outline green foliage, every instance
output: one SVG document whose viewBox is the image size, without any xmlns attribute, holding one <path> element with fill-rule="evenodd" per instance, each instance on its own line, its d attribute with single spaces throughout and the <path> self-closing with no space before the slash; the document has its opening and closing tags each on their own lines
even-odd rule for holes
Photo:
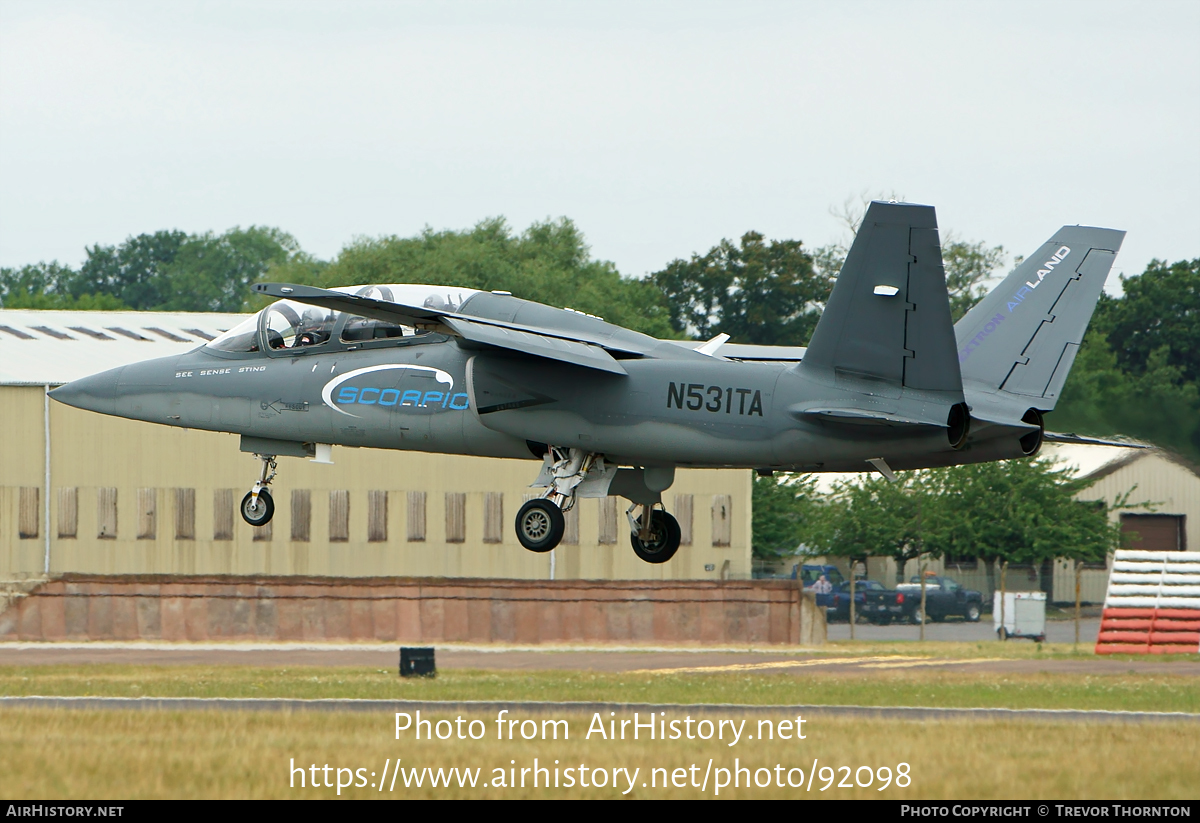
<svg viewBox="0 0 1200 823">
<path fill-rule="evenodd" d="M 533 224 L 520 235 L 513 233 L 504 218 L 483 220 L 468 231 L 435 231 L 428 228 L 416 237 L 359 238 L 345 248 L 333 263 L 319 273 L 319 281 L 326 287 L 357 284 L 412 283 L 443 284 L 477 289 L 510 291 L 518 297 L 598 315 L 610 322 L 658 337 L 673 337 L 664 296 L 649 282 L 622 277 L 611 262 L 594 260 L 580 230 L 567 218 Z"/>
<path fill-rule="evenodd" d="M 102 246 L 98 244 L 87 249 L 87 259 L 69 283 L 69 291 L 76 297 L 86 294 L 105 294 L 116 298 L 129 307 L 138 310 L 147 310 L 161 307 L 170 294 L 170 287 L 163 275 L 165 267 L 172 263 L 188 237 L 183 231 L 172 230 L 132 236 L 119 246 Z"/>
<path fill-rule="evenodd" d="M 819 318 L 822 304 L 832 287 L 832 278 L 814 270 L 812 257 L 797 240 L 766 241 L 758 232 L 746 232 L 737 246 L 725 239 L 703 255 L 693 254 L 690 260 L 675 259 L 664 269 L 651 275 L 651 279 L 667 298 L 672 329 L 706 340 L 721 332 L 729 334 L 735 342 L 769 345 L 802 345 L 807 342 Z"/>
<path fill-rule="evenodd" d="M 1074 470 L 1043 459 L 1022 459 L 953 467 L 929 472 L 933 500 L 925 529 L 926 550 L 936 555 L 976 556 L 982 559 L 1034 564 L 1061 556 L 1090 562 L 1100 561 L 1120 545 L 1120 526 L 1110 521 L 1104 502 L 1081 502 L 1075 498 L 1087 485 L 1076 477 Z"/>
<path fill-rule="evenodd" d="M 955 323 L 989 292 L 988 282 L 1005 263 L 1008 255 L 1002 245 L 988 246 L 982 241 L 968 242 L 957 239 L 953 232 L 946 232 L 942 239 L 942 254 L 952 318 Z M 848 247 L 839 243 L 819 247 L 813 255 L 815 269 L 824 277 L 832 279 L 840 272 L 848 252 Z"/>
<path fill-rule="evenodd" d="M 1120 527 L 1110 521 L 1103 502 L 1082 502 L 1074 498 L 1085 486 L 1069 469 L 1057 467 L 1048 460 L 1022 459 L 901 473 L 895 483 L 873 474 L 838 484 L 818 522 L 824 525 L 813 533 L 815 548 L 834 556 L 891 555 L 899 567 L 923 553 L 933 556 L 947 555 L 1034 564 L 1060 556 L 1087 561 L 1098 561 L 1120 545 Z"/>
<path fill-rule="evenodd" d="M 895 560 L 900 574 L 905 563 L 921 554 L 928 513 L 933 496 L 930 490 L 930 474 L 925 472 L 907 472 L 899 475 L 897 481 L 891 482 L 876 474 L 865 475 L 838 484 L 831 495 L 825 515 L 826 527 L 815 534 L 812 545 L 826 554 L 835 556 L 860 557 L 865 555 L 890 556 Z"/>
<path fill-rule="evenodd" d="M 253 226 L 247 229 L 235 228 L 220 235 L 209 233 L 189 236 L 181 245 L 174 259 L 163 268 L 160 280 L 165 286 L 166 293 L 155 308 L 176 311 L 238 312 L 245 310 L 251 299 L 250 285 L 263 280 L 271 267 L 291 265 L 293 269 L 310 262 L 293 237 L 279 229 Z"/>
<path fill-rule="evenodd" d="M 1104 299 L 1098 308 L 1096 323 L 1104 332 L 1122 370 L 1135 375 L 1142 374 L 1155 367 L 1152 361 L 1156 354 L 1165 350 L 1165 365 L 1179 369 L 1180 382 L 1200 383 L 1200 257 L 1189 261 L 1179 261 L 1168 266 L 1164 261 L 1152 260 L 1142 274 L 1131 278 L 1121 277 L 1124 293 L 1121 299 Z"/>
<path fill-rule="evenodd" d="M 1142 275 L 1123 279 L 1126 296 L 1119 298 L 1102 297 L 1091 329 L 1084 340 L 1060 400 L 1051 418 L 1054 428 L 1101 436 L 1126 435 L 1177 451 L 1195 461 L 1200 461 L 1200 340 L 1200 259 L 1167 265 L 1154 260 Z"/>
<path fill-rule="evenodd" d="M 85 294 L 76 296 L 69 292 L 71 283 L 76 274 L 71 268 L 55 262 L 46 262 L 24 266 L 20 268 L 0 268 L 0 307 L 12 309 L 65 310 L 118 310 L 127 308 L 119 299 L 110 295 Z"/>
<path fill-rule="evenodd" d="M 989 290 L 987 282 L 1005 263 L 1008 255 L 1002 245 L 988 247 L 983 241 L 969 242 L 958 240 L 953 232 L 947 232 L 942 240 L 942 256 L 950 302 L 952 319 L 955 323 L 986 295 Z"/>
<path fill-rule="evenodd" d="M 754 558 L 767 559 L 793 555 L 800 544 L 811 541 L 811 537 L 820 527 L 820 518 L 825 509 L 814 476 L 782 474 L 775 477 L 755 476 L 752 491 L 752 549 Z"/>
<path fill-rule="evenodd" d="M 276 267 L 296 282 L 314 282 L 322 265 L 302 252 L 293 237 L 277 229 L 253 226 L 247 229 L 235 228 L 221 234 L 188 235 L 180 231 L 163 231 L 131 237 L 118 246 L 95 245 L 87 249 L 87 259 L 77 272 L 56 262 L 0 270 L 0 302 L 7 308 L 200 311 L 237 312 L 245 310 L 251 297 L 249 287 Z"/>
</svg>

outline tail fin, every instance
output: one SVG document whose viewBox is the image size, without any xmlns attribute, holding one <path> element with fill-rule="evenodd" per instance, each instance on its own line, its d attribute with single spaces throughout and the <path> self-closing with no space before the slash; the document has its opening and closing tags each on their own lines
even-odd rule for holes
<svg viewBox="0 0 1200 823">
<path fill-rule="evenodd" d="M 929 394 L 953 404 L 962 401 L 962 387 L 949 306 L 935 212 L 932 206 L 871 202 L 800 366 L 805 372 L 830 375 L 837 384 L 862 386 L 864 381 L 879 388 L 883 394 L 898 397 L 907 389 Z"/>
<path fill-rule="evenodd" d="M 969 388 L 990 392 L 1000 391 L 1029 398 L 1040 398 L 1040 402 L 1029 404 L 1046 412 L 1054 408 L 1125 233 L 1121 230 L 1066 225 L 961 319 L 954 328 L 963 383 Z"/>
</svg>

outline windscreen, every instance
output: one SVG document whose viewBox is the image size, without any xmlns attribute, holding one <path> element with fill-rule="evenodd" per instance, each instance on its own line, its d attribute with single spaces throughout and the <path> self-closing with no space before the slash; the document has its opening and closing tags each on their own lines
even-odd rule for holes
<svg viewBox="0 0 1200 823">
<path fill-rule="evenodd" d="M 255 314 L 219 336 L 207 344 L 205 348 L 228 352 L 251 352 L 258 351 L 258 338 L 257 333 L 259 314 Z"/>
</svg>

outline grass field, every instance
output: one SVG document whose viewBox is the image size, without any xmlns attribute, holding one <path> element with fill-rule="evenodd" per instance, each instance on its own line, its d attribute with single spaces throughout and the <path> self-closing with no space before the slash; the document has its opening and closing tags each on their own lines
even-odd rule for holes
<svg viewBox="0 0 1200 823">
<path fill-rule="evenodd" d="M 920 722 L 828 719 L 807 721 L 806 740 L 721 742 L 583 739 L 591 717 L 570 716 L 570 741 L 496 741 L 494 718 L 487 716 L 487 737 L 479 741 L 396 740 L 392 715 L 302 713 L 67 711 L 17 709 L 4 711 L 0 737 L 6 794 L 11 798 L 313 798 L 337 796 L 336 788 L 300 786 L 291 763 L 303 768 L 331 766 L 328 781 L 351 783 L 358 768 L 365 787 L 342 789 L 342 797 L 448 798 L 487 797 L 618 797 L 633 782 L 629 797 L 656 798 L 713 796 L 719 777 L 731 783 L 735 766 L 748 767 L 740 789 L 721 788 L 720 797 L 947 799 L 1194 799 L 1200 742 L 1194 726 L 1001 722 Z M 588 766 L 589 781 L 599 782 L 598 767 L 608 786 L 567 788 L 564 771 L 558 788 L 533 788 L 531 771 L 520 788 L 521 769 L 534 767 L 533 759 L 552 770 Z M 478 769 L 475 787 L 431 788 L 424 767 Z M 403 769 L 416 768 L 425 785 L 405 787 L 404 777 L 378 791 L 373 784 L 397 756 Z M 700 784 L 713 760 L 706 788 L 664 786 L 669 776 Z M 815 758 L 817 766 L 811 788 L 779 788 L 777 780 L 807 781 Z M 885 773 L 859 771 L 862 766 L 890 769 L 891 786 L 877 792 Z M 495 779 L 497 767 L 516 787 L 483 787 Z M 908 772 L 909 785 L 896 786 L 898 773 Z M 754 777 L 772 786 L 746 788 Z"/>
<path fill-rule="evenodd" d="M 814 666 L 797 673 L 640 674 L 563 671 L 519 671 L 443 670 L 436 679 L 400 679 L 393 670 L 319 667 L 258 668 L 250 667 L 92 665 L 83 667 L 63 666 L 0 667 L 0 695 L 45 695 L 349 698 L 433 700 L 524 700 L 783 705 L 805 704 L 832 705 L 1051 708 L 1200 712 L 1200 677 L 1134 674 L 1091 676 L 1040 673 L 999 675 L 967 670 L 892 669 L 831 673 Z"/>
<path fill-rule="evenodd" d="M 388 713 L 101 711 L 6 708 L 0 711 L 0 766 L 11 798 L 335 798 L 337 781 L 368 784 L 342 788 L 342 797 L 618 797 L 633 784 L 628 797 L 659 798 L 713 796 L 718 780 L 731 781 L 736 766 L 748 767 L 738 788 L 723 786 L 720 797 L 951 799 L 1185 799 L 1194 797 L 1200 740 L 1195 724 L 870 719 L 814 718 L 805 722 L 806 740 L 756 740 L 759 716 L 746 717 L 745 735 L 734 747 L 726 740 L 625 740 L 585 739 L 592 715 L 568 714 L 570 740 L 497 740 L 494 713 L 463 716 L 482 721 L 480 740 L 396 740 L 394 716 Z M 392 668 L 330 667 L 71 665 L 0 667 L 0 695 L 194 696 L 522 701 L 587 701 L 671 704 L 837 705 L 1053 708 L 1200 712 L 1200 678 L 1181 674 L 1140 674 L 1135 660 L 1120 674 L 997 673 L 986 658 L 1093 658 L 1089 650 L 1026 644 L 830 644 L 811 666 L 791 670 L 688 673 L 442 670 L 436 679 L 400 679 Z M 930 654 L 978 662 L 959 666 L 828 670 L 823 660 L 883 656 L 894 661 Z M 528 771 L 535 758 L 542 767 L 576 770 L 571 788 L 563 771 L 559 788 L 534 788 Z M 581 765 L 600 770 L 608 785 L 581 787 L 577 771 Z M 426 769 L 458 769 L 450 787 L 431 787 Z M 375 785 L 386 766 L 394 777 L 397 758 L 410 771 L 380 792 Z M 714 706 L 705 716 L 738 722 L 737 710 Z M 518 785 L 497 786 L 498 768 Z M 896 784 L 900 769 L 910 775 L 907 787 Z M 314 763 L 323 786 L 310 784 Z M 778 786 L 789 777 L 806 788 Z M 752 776 L 770 787 L 746 787 Z M 290 768 L 304 768 L 305 786 Z"/>
</svg>

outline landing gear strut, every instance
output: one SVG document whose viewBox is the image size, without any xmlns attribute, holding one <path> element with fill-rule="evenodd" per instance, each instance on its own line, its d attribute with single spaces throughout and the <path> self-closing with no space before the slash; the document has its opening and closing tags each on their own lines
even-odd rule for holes
<svg viewBox="0 0 1200 823">
<path fill-rule="evenodd" d="M 552 551 L 561 541 L 565 532 L 565 513 L 575 505 L 582 484 L 607 477 L 608 482 L 600 486 L 596 484 L 586 490 L 585 497 L 614 493 L 637 500 L 651 500 L 655 502 L 634 502 L 626 513 L 631 533 L 631 543 L 636 555 L 645 562 L 659 564 L 669 561 L 678 550 L 681 540 L 681 529 L 676 519 L 661 508 L 658 493 L 671 484 L 674 469 L 657 469 L 653 483 L 644 482 L 652 470 L 618 470 L 611 465 L 606 468 L 604 456 L 575 448 L 550 447 L 548 460 L 538 483 L 547 486 L 541 497 L 527 501 L 519 510 L 515 523 L 518 540 L 528 550 L 540 553 Z"/>
<path fill-rule="evenodd" d="M 577 487 L 592 468 L 598 464 L 602 469 L 603 457 L 578 449 L 563 449 L 551 447 L 550 453 L 552 462 L 550 468 L 551 482 L 542 497 L 527 501 L 518 512 L 515 525 L 518 539 L 522 546 L 531 551 L 542 553 L 552 551 L 561 541 L 565 532 L 565 513 L 575 505 Z"/>
<path fill-rule="evenodd" d="M 275 508 L 272 497 L 267 487 L 275 477 L 277 466 L 274 455 L 254 454 L 262 464 L 259 480 L 255 483 L 251 491 L 246 494 L 241 503 L 240 510 L 243 519 L 252 526 L 263 526 L 272 519 Z"/>
</svg>

